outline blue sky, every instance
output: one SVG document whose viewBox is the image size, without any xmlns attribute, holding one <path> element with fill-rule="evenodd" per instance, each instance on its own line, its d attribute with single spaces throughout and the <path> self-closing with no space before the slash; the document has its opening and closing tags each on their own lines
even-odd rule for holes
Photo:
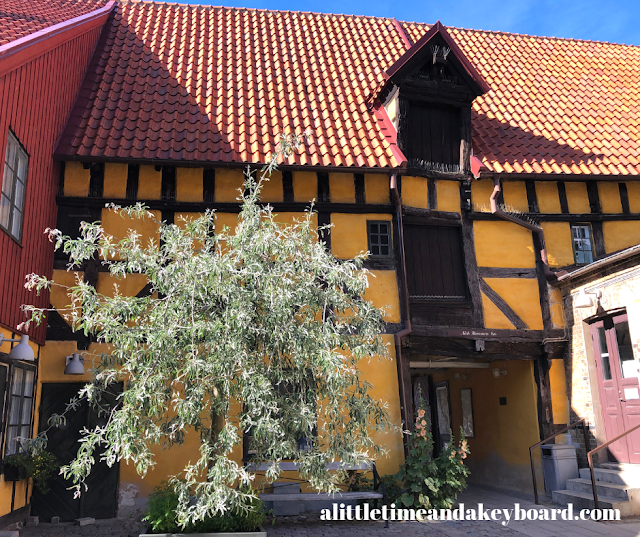
<svg viewBox="0 0 640 537">
<path fill-rule="evenodd" d="M 640 0 L 434 0 L 405 0 L 401 1 L 361 0 L 348 2 L 336 0 L 304 0 L 295 2 L 291 0 L 242 0 L 238 1 L 218 0 L 177 0 L 186 3 L 196 3 L 242 7 L 366 15 L 392 17 L 402 20 L 432 23 L 439 19 L 445 25 L 478 29 L 593 40 L 631 44 L 640 46 Z"/>
</svg>

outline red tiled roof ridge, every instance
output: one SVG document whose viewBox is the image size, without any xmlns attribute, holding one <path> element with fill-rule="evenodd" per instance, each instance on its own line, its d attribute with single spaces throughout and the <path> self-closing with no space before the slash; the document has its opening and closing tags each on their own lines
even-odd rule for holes
<svg viewBox="0 0 640 537">
<path fill-rule="evenodd" d="M 370 15 L 365 15 L 294 10 L 278 10 L 263 8 L 255 8 L 200 4 L 194 4 L 187 2 L 173 2 L 153 0 L 116 0 L 121 4 L 138 4 L 162 6 L 176 6 L 190 8 L 209 9 L 213 10 L 218 9 L 222 10 L 296 14 L 335 17 L 346 17 L 364 19 L 382 20 L 391 22 L 395 19 L 401 24 L 408 25 L 418 25 L 427 29 L 436 24 L 417 21 L 407 21 L 389 17 Z M 606 41 L 564 37 L 538 35 L 498 30 L 487 30 L 442 24 L 449 30 L 453 30 L 486 34 L 491 34 L 531 38 L 539 40 L 567 41 L 581 43 L 588 43 L 626 47 L 640 48 L 640 45 L 629 44 Z"/>
</svg>

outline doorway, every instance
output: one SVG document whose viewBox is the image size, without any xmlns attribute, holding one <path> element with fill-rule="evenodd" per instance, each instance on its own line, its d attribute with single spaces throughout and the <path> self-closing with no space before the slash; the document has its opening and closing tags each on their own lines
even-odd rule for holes
<svg viewBox="0 0 640 537">
<path fill-rule="evenodd" d="M 626 314 L 611 316 L 591 324 L 591 332 L 603 419 L 607 442 L 640 423 L 640 388 L 638 378 L 640 372 L 638 362 L 634 359 L 628 323 L 628 318 Z M 609 445 L 609 452 L 616 462 L 640 464 L 640 429 Z"/>
<path fill-rule="evenodd" d="M 96 462 L 86 482 L 88 490 L 82 492 L 80 499 L 73 499 L 73 490 L 67 490 L 71 483 L 58 475 L 51 479 L 49 493 L 43 494 L 33 491 L 31 513 L 40 516 L 45 522 L 58 515 L 61 521 L 70 521 L 83 517 L 92 517 L 97 519 L 114 518 L 117 513 L 117 501 L 119 466 L 116 462 L 111 468 L 104 462 L 99 461 L 101 453 L 95 453 Z M 57 428 L 51 428 L 48 432 L 48 450 L 55 455 L 61 464 L 66 465 L 76 456 L 81 436 L 80 431 L 85 427 L 90 430 L 97 426 L 106 424 L 106 417 L 98 414 L 96 410 L 83 401 L 77 409 L 66 414 L 67 419 L 65 424 Z M 67 404 L 78 392 L 83 384 L 75 383 L 48 383 L 42 385 L 40 413 L 40 431 L 44 430 L 50 417 L 54 414 L 63 414 Z M 115 404 L 117 394 L 121 392 L 121 386 L 112 387 L 112 393 L 105 394 L 101 403 L 111 406 Z"/>
<path fill-rule="evenodd" d="M 436 457 L 442 450 L 446 449 L 451 441 L 451 415 L 449 389 L 448 381 L 433 382 L 432 377 L 427 375 L 413 377 L 413 398 L 414 408 L 422 408 L 428 418 L 429 426 L 431 431 L 434 445 L 434 453 Z"/>
</svg>

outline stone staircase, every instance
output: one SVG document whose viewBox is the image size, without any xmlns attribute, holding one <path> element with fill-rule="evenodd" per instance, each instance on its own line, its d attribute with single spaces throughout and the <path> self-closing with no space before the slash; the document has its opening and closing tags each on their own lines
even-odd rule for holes
<svg viewBox="0 0 640 537">
<path fill-rule="evenodd" d="M 603 509 L 619 509 L 622 517 L 640 516 L 640 465 L 605 463 L 594 469 L 599 503 L 599 507 Z M 567 490 L 552 491 L 552 498 L 554 503 L 565 506 L 571 502 L 576 510 L 595 507 L 592 490 L 589 468 L 581 468 L 579 472 L 579 478 L 569 479 L 566 484 Z"/>
</svg>

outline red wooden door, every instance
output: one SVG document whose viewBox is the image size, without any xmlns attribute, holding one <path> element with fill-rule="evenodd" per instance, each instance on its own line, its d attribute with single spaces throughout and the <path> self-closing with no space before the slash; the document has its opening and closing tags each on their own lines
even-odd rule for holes
<svg viewBox="0 0 640 537">
<path fill-rule="evenodd" d="M 640 388 L 638 380 L 638 362 L 634 360 L 628 327 L 627 314 L 603 320 L 592 325 L 592 336 L 595 355 L 599 389 L 606 436 L 608 441 L 640 423 Z M 640 463 L 640 431 L 635 431 L 609 446 L 610 452 L 618 462 Z"/>
</svg>

